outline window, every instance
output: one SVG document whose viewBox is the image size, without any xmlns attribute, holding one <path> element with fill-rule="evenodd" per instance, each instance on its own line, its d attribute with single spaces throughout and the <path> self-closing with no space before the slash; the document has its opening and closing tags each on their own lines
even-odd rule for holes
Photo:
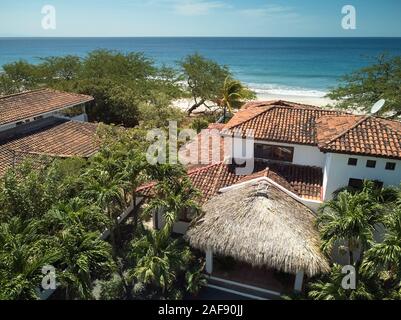
<svg viewBox="0 0 401 320">
<path fill-rule="evenodd" d="M 350 181 L 349 182 L 348 186 L 356 190 L 361 190 L 363 187 L 364 181 L 361 179 L 357 179 L 352 178 L 348 180 Z M 376 180 L 373 181 L 375 188 L 380 189 L 383 187 L 383 182 Z"/>
<path fill-rule="evenodd" d="M 371 168 L 375 168 L 376 166 L 376 161 L 372 160 L 367 160 L 366 167 Z"/>
<path fill-rule="evenodd" d="M 19 126 L 24 124 L 24 122 L 22 121 L 20 121 L 16 123 L 16 126 Z"/>
<path fill-rule="evenodd" d="M 355 158 L 349 158 L 348 161 L 348 165 L 353 166 L 357 166 L 357 164 L 358 160 Z"/>
<path fill-rule="evenodd" d="M 355 179 L 351 178 L 350 180 L 349 178 L 349 182 L 348 186 L 355 189 L 362 189 L 363 185 L 363 180 L 361 179 Z"/>
<path fill-rule="evenodd" d="M 385 169 L 388 170 L 394 171 L 396 166 L 396 163 L 388 162 L 387 161 Z"/>
<path fill-rule="evenodd" d="M 278 161 L 289 162 L 293 162 L 294 150 L 294 148 L 290 147 L 277 146 L 273 145 L 257 144 L 255 144 L 255 158 Z"/>
</svg>

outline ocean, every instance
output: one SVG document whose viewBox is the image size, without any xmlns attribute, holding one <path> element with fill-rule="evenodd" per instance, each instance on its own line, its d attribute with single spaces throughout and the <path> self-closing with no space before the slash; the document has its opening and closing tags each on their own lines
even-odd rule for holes
<svg viewBox="0 0 401 320">
<path fill-rule="evenodd" d="M 0 66 L 21 59 L 34 63 L 40 62 L 39 57 L 73 54 L 83 57 L 91 50 L 103 48 L 125 52 L 136 51 L 143 52 L 159 65 L 177 66 L 177 61 L 189 54 L 197 52 L 222 64 L 229 66 L 235 76 L 246 83 L 260 95 L 267 94 L 272 94 L 317 97 L 322 97 L 330 88 L 335 86 L 341 76 L 371 63 L 375 56 L 385 52 L 391 55 L 401 55 L 401 38 L 157 38 L 150 38 L 0 38 Z"/>
</svg>

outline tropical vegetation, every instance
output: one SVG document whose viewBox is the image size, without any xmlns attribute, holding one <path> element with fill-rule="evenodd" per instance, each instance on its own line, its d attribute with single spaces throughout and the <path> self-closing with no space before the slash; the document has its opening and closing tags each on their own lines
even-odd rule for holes
<svg viewBox="0 0 401 320">
<path fill-rule="evenodd" d="M 374 182 L 366 181 L 362 190 L 341 190 L 334 199 L 329 201 L 322 206 L 318 216 L 317 225 L 321 234 L 321 249 L 331 258 L 342 260 L 344 264 L 355 268 L 355 288 L 344 287 L 344 279 L 348 273 L 339 264 L 334 264 L 330 273 L 311 282 L 308 288 L 307 296 L 312 299 L 325 300 L 362 300 L 385 299 L 401 299 L 401 277 L 400 267 L 401 259 L 401 204 L 400 189 L 391 187 L 381 189 L 376 186 Z"/>
<path fill-rule="evenodd" d="M 399 93 L 401 85 L 401 57 L 383 54 L 375 58 L 373 64 L 346 75 L 342 78 L 340 84 L 331 90 L 328 97 L 336 101 L 336 107 L 347 109 L 356 110 L 366 113 L 370 113 L 373 104 L 383 98 L 386 102 L 384 108 L 380 111 L 379 115 L 392 118 L 398 118 L 401 114 L 401 98 Z"/>
<path fill-rule="evenodd" d="M 54 160 L 41 158 L 28 160 L 5 174 L 0 183 L 0 299 L 39 299 L 43 296 L 42 281 L 47 274 L 42 269 L 47 266 L 54 266 L 57 288 L 50 299 L 130 299 L 181 298 L 199 288 L 203 280 L 199 275 L 203 267 L 202 259 L 195 255 L 183 240 L 174 239 L 171 224 L 159 231 L 145 226 L 151 211 L 142 212 L 138 202 L 142 197 L 136 194 L 137 187 L 152 180 L 160 197 L 168 206 L 164 218 L 172 223 L 178 218 L 181 210 L 198 208 L 196 202 L 197 192 L 186 177 L 184 169 L 177 165 L 149 165 L 145 160 L 145 144 L 140 130 L 130 130 L 113 127 L 100 127 L 99 134 L 102 144 L 100 151 L 87 160 L 73 158 L 61 160 Z M 124 212 L 128 213 L 125 221 L 120 217 Z M 150 200 L 149 207 L 155 206 Z"/>
</svg>

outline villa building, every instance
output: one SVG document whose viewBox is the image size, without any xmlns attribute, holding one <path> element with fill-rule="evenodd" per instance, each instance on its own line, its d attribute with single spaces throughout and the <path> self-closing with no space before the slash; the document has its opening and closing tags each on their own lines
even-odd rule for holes
<svg viewBox="0 0 401 320">
<path fill-rule="evenodd" d="M 265 163 L 272 170 L 278 166 L 299 166 L 299 180 L 292 185 L 301 184 L 311 180 L 309 175 L 314 174 L 315 192 L 306 196 L 322 202 L 331 199 L 334 192 L 340 188 L 349 186 L 357 188 L 362 185 L 363 180 L 373 180 L 380 186 L 399 185 L 401 181 L 401 123 L 377 117 L 366 115 L 361 116 L 304 105 L 281 101 L 261 102 L 246 104 L 228 123 L 222 130 L 222 135 L 232 135 L 235 130 L 245 133 L 252 129 L 255 141 L 251 156 L 257 161 Z"/>
<path fill-rule="evenodd" d="M 343 187 L 360 188 L 364 180 L 374 180 L 378 186 L 400 185 L 401 179 L 401 123 L 373 116 L 362 116 L 284 101 L 272 101 L 245 104 L 227 124 L 212 124 L 207 130 L 218 134 L 213 143 L 209 136 L 200 134 L 181 153 L 186 160 L 191 159 L 188 174 L 194 186 L 201 191 L 202 215 L 194 220 L 191 215 L 184 214 L 174 227 L 176 233 L 184 234 L 193 247 L 203 250 L 206 256 L 206 268 L 212 284 L 230 290 L 250 292 L 270 299 L 278 292 L 288 292 L 291 282 L 295 290 L 301 290 L 305 275 L 309 277 L 328 270 L 327 260 L 320 251 L 318 243 L 319 236 L 314 223 L 318 209 L 323 202 L 332 198 L 334 192 Z M 237 164 L 233 160 L 233 149 L 243 149 L 245 138 L 252 138 L 252 150 L 244 153 L 254 164 L 253 173 L 246 175 L 236 173 Z M 236 267 L 231 270 L 228 275 L 213 266 L 214 257 L 234 257 Z M 159 228 L 164 224 L 162 212 L 155 212 L 154 217 L 154 227 Z M 292 280 L 285 285 L 273 275 L 281 271 Z M 137 190 L 142 197 L 151 196 L 152 184 Z M 210 160 L 209 166 L 198 162 L 205 156 Z"/>
<path fill-rule="evenodd" d="M 91 96 L 63 92 L 47 89 L 43 89 L 0 97 L 0 176 L 4 175 L 6 171 L 27 158 L 38 159 L 44 156 L 64 158 L 75 156 L 88 157 L 98 151 L 98 144 L 95 137 L 97 124 L 87 123 L 87 116 L 85 110 L 85 104 L 93 100 Z"/>
</svg>

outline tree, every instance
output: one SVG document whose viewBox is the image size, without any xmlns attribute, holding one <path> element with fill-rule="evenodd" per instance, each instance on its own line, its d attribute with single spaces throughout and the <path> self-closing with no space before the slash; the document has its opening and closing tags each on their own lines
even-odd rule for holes
<svg viewBox="0 0 401 320">
<path fill-rule="evenodd" d="M 195 216 L 200 210 L 198 203 L 200 192 L 193 187 L 191 182 L 183 170 L 180 166 L 161 165 L 153 168 L 153 176 L 157 178 L 159 181 L 155 188 L 155 194 L 149 202 L 144 211 L 144 216 L 148 216 L 157 212 L 159 212 L 163 214 L 165 224 L 162 231 L 166 237 L 170 236 L 172 232 L 174 224 L 180 217 L 180 215 L 190 211 Z"/>
<path fill-rule="evenodd" d="M 390 57 L 386 55 L 382 55 L 376 58 L 375 64 L 363 68 L 343 77 L 342 82 L 337 88 L 332 89 L 328 96 L 330 98 L 337 101 L 337 106 L 341 108 L 361 109 L 366 112 L 369 113 L 374 103 L 381 99 L 386 99 L 385 107 L 381 110 L 380 115 L 394 117 L 401 115 L 401 97 L 399 93 L 401 86 L 401 57 Z"/>
<path fill-rule="evenodd" d="M 96 99 L 88 105 L 87 111 L 90 121 L 95 121 L 132 127 L 136 126 L 141 122 L 149 120 L 148 114 L 157 111 L 168 117 L 175 117 L 180 114 L 171 107 L 172 100 L 182 97 L 183 93 L 181 88 L 180 79 L 176 71 L 171 68 L 155 66 L 154 62 L 143 54 L 134 52 L 128 53 L 106 50 L 96 50 L 91 52 L 83 59 L 77 56 L 51 57 L 42 58 L 40 63 L 36 65 L 21 61 L 4 65 L 4 74 L 0 74 L 0 94 L 9 94 L 42 87 L 48 87 L 64 91 L 81 93 L 91 95 Z"/>
<path fill-rule="evenodd" d="M 62 254 L 61 260 L 59 264 L 59 268 L 58 279 L 61 283 L 61 287 L 64 291 L 65 299 L 88 299 L 92 298 L 93 282 L 97 279 L 105 278 L 110 275 L 114 268 L 114 265 L 111 253 L 111 246 L 105 241 L 100 238 L 100 232 L 87 232 L 78 224 L 74 224 L 62 231 L 59 235 L 59 243 Z"/>
<path fill-rule="evenodd" d="M 39 221 L 32 220 L 27 222 L 18 217 L 13 217 L 8 221 L 0 224 L 0 300 L 18 300 L 39 299 L 39 291 L 43 275 L 41 271 L 44 266 L 52 264 L 61 258 L 61 251 L 54 247 L 48 236 L 40 233 L 41 226 Z"/>
<path fill-rule="evenodd" d="M 44 77 L 48 81 L 66 81 L 70 81 L 79 78 L 82 67 L 81 59 L 78 56 L 69 55 L 61 57 L 49 57 L 41 58 L 42 62 L 39 66 L 40 70 Z"/>
<path fill-rule="evenodd" d="M 384 237 L 383 241 L 376 243 L 367 251 L 361 267 L 362 271 L 372 276 L 378 275 L 384 282 L 387 288 L 396 288 L 399 292 L 401 281 L 401 209 L 398 205 L 382 218 L 383 228 L 384 226 Z"/>
<path fill-rule="evenodd" d="M 138 240 L 133 240 L 131 250 L 130 257 L 135 262 L 135 266 L 132 270 L 132 274 L 138 281 L 150 286 L 149 290 L 158 292 L 160 295 L 165 297 L 173 291 L 175 295 L 177 289 L 174 285 L 179 272 L 184 270 L 191 258 L 191 253 L 188 247 L 179 244 L 179 240 L 166 237 L 164 233 L 155 230 L 151 230 L 146 232 L 144 236 Z"/>
<path fill-rule="evenodd" d="M 205 58 L 199 54 L 194 54 L 188 56 L 180 62 L 182 72 L 190 93 L 195 102 L 187 112 L 190 114 L 199 107 L 203 105 L 208 101 L 218 101 L 221 95 L 221 90 L 224 86 L 224 82 L 227 77 L 231 77 L 231 73 L 226 66 L 221 66 L 217 63 L 211 60 Z"/>
<path fill-rule="evenodd" d="M 43 80 L 43 76 L 40 71 L 40 67 L 29 63 L 23 60 L 21 60 L 16 62 L 3 65 L 3 69 L 6 75 L 15 85 L 15 93 L 20 92 L 26 90 L 36 89 Z"/>
<path fill-rule="evenodd" d="M 9 95 L 15 93 L 16 93 L 19 91 L 18 84 L 6 74 L 2 74 L 4 73 L 0 74 L 0 96 L 3 95 Z"/>
<path fill-rule="evenodd" d="M 336 245 L 346 250 L 349 256 L 349 264 L 353 265 L 355 261 L 354 253 L 359 249 L 361 254 L 370 247 L 373 241 L 373 234 L 376 224 L 379 220 L 376 213 L 378 206 L 372 200 L 367 192 L 363 192 L 352 194 L 347 191 L 343 191 L 336 198 L 325 203 L 320 209 L 320 213 L 317 220 L 317 224 L 320 232 L 322 244 L 322 250 L 328 254 L 331 254 L 331 252 Z"/>
<path fill-rule="evenodd" d="M 224 123 L 226 119 L 226 115 L 227 109 L 230 114 L 233 114 L 233 110 L 241 107 L 244 103 L 246 101 L 256 98 L 255 93 L 244 86 L 240 81 L 227 77 L 224 82 L 221 95 L 221 99 L 219 100 L 218 104 L 224 111 Z"/>
<path fill-rule="evenodd" d="M 332 268 L 330 274 L 321 279 L 311 283 L 309 285 L 308 297 L 315 300 L 374 300 L 381 296 L 377 290 L 377 286 L 374 284 L 374 280 L 363 277 L 358 278 L 357 284 L 355 290 L 345 289 L 342 284 L 345 275 L 342 272 L 342 266 L 335 264 Z"/>
</svg>

